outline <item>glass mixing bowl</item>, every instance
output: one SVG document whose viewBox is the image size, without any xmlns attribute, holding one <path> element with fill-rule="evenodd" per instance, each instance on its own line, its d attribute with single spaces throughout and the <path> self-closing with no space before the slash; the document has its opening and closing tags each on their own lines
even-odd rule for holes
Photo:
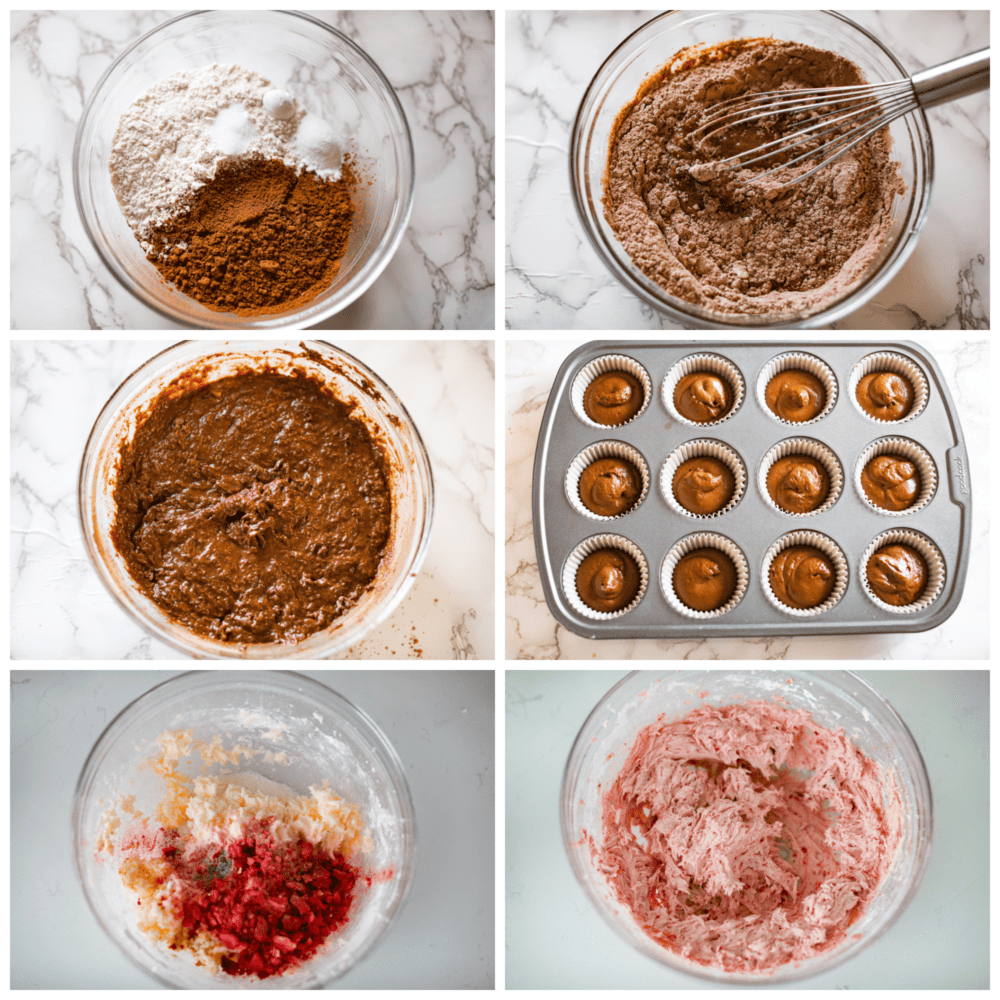
<svg viewBox="0 0 1000 1000">
<path fill-rule="evenodd" d="M 622 42 L 603 63 L 586 90 L 573 125 L 570 149 L 570 170 L 573 199 L 587 235 L 604 264 L 633 294 L 686 328 L 720 329 L 745 327 L 814 328 L 834 323 L 869 301 L 895 276 L 913 251 L 929 207 L 933 169 L 931 137 L 923 111 L 912 112 L 890 125 L 893 156 L 899 160 L 907 192 L 893 201 L 891 227 L 881 250 L 859 282 L 839 299 L 813 315 L 744 316 L 714 313 L 672 296 L 635 266 L 604 217 L 602 198 L 612 126 L 620 110 L 632 101 L 645 78 L 662 67 L 681 49 L 696 44 L 709 45 L 735 38 L 768 37 L 793 41 L 836 52 L 855 63 L 871 83 L 896 80 L 909 76 L 903 66 L 877 38 L 841 14 L 821 11 L 700 11 L 672 11 L 653 18 Z"/>
<path fill-rule="evenodd" d="M 414 154 L 407 119 L 392 86 L 372 59 L 344 34 L 306 14 L 281 11 L 201 11 L 173 18 L 140 38 L 111 65 L 87 102 L 77 132 L 74 150 L 74 191 L 85 229 L 106 266 L 128 291 L 167 318 L 190 326 L 225 329 L 270 329 L 313 324 L 340 311 L 369 289 L 401 244 L 412 206 L 414 186 Z M 332 285 L 307 305 L 284 313 L 249 318 L 211 310 L 170 286 L 146 257 L 119 208 L 108 167 L 112 141 L 122 113 L 146 90 L 176 72 L 218 64 L 235 64 L 261 74 L 279 88 L 287 89 L 308 110 L 337 125 L 350 139 L 346 148 L 372 182 L 355 187 L 355 217 L 347 251 Z"/>
<path fill-rule="evenodd" d="M 426 553 L 433 517 L 433 479 L 428 455 L 415 424 L 401 401 L 374 371 L 352 356 L 323 341 L 184 341 L 154 356 L 128 377 L 110 398 L 98 416 L 85 447 L 78 484 L 78 504 L 85 547 L 100 580 L 127 614 L 147 631 L 180 650 L 198 658 L 319 658 L 347 649 L 397 609 L 412 584 Z M 116 462 L 121 444 L 134 434 L 137 416 L 172 381 L 191 371 L 197 386 L 247 367 L 260 370 L 266 367 L 279 372 L 298 370 L 322 379 L 338 399 L 357 402 L 356 411 L 387 456 L 393 505 L 391 535 L 375 580 L 356 605 L 326 629 L 292 644 L 236 644 L 201 637 L 172 621 L 136 585 L 110 537 L 115 518 L 114 490 L 117 476 Z M 316 354 L 333 369 L 303 354 L 303 348 Z"/>
<path fill-rule="evenodd" d="M 697 671 L 633 672 L 612 688 L 591 713 L 576 738 L 565 769 L 560 796 L 560 813 L 563 842 L 575 875 L 601 916 L 630 944 L 648 956 L 676 970 L 718 983 L 763 985 L 800 980 L 835 967 L 871 945 L 895 922 L 916 893 L 930 857 L 933 815 L 931 789 L 921 754 L 905 724 L 885 698 L 854 673 L 834 671 L 771 671 L 711 670 Z M 819 724 L 832 730 L 843 729 L 848 739 L 895 777 L 903 807 L 903 836 L 894 860 L 863 917 L 853 925 L 851 935 L 837 947 L 807 962 L 779 967 L 776 971 L 757 975 L 729 973 L 684 960 L 646 935 L 594 865 L 587 836 L 600 843 L 602 835 L 601 790 L 617 777 L 639 730 L 665 714 L 666 720 L 680 718 L 704 704 L 727 705 L 741 698 L 772 701 L 779 694 L 791 708 L 808 710 Z"/>
<path fill-rule="evenodd" d="M 74 794 L 72 833 L 76 869 L 89 906 L 105 932 L 137 966 L 160 981 L 177 988 L 315 988 L 345 973 L 373 947 L 400 908 L 411 882 L 415 847 L 414 809 L 402 762 L 380 728 L 361 710 L 322 684 L 295 673 L 212 671 L 183 674 L 153 688 L 124 709 L 101 734 L 84 765 Z M 359 806 L 374 846 L 364 857 L 364 867 L 372 872 L 392 868 L 394 877 L 378 880 L 355 900 L 347 924 L 335 933 L 320 952 L 293 972 L 263 980 L 210 973 L 196 966 L 190 956 L 158 946 L 136 927 L 135 900 L 121 884 L 115 863 L 97 858 L 95 846 L 103 815 L 119 795 L 134 795 L 136 808 L 149 817 L 166 792 L 165 782 L 151 769 L 138 767 L 156 753 L 155 742 L 161 732 L 176 729 L 191 730 L 194 738 L 209 742 L 221 732 L 226 750 L 238 743 L 255 751 L 285 752 L 288 763 L 264 763 L 256 756 L 239 765 L 201 764 L 201 757 L 183 759 L 179 767 L 193 777 L 249 770 L 304 794 L 327 778 L 334 793 Z"/>
</svg>

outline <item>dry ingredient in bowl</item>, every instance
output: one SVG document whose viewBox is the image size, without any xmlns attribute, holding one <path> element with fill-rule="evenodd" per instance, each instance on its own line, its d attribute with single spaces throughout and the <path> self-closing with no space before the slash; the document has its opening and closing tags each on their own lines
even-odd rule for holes
<svg viewBox="0 0 1000 1000">
<path fill-rule="evenodd" d="M 163 732 L 158 739 L 159 753 L 140 767 L 151 767 L 163 780 L 168 791 L 151 817 L 141 814 L 132 795 L 122 795 L 103 813 L 96 849 L 98 861 L 115 864 L 123 886 L 135 899 L 139 931 L 171 950 L 189 954 L 196 965 L 211 973 L 265 979 L 293 971 L 312 958 L 349 921 L 358 898 L 375 882 L 393 877 L 393 871 L 365 872 L 362 855 L 371 849 L 371 841 L 358 808 L 333 794 L 325 783 L 304 796 L 251 771 L 192 778 L 180 766 L 180 760 L 198 755 L 205 765 L 239 766 L 241 756 L 247 760 L 262 755 L 268 764 L 288 764 L 285 752 L 259 751 L 237 744 L 227 751 L 219 733 L 208 743 L 194 739 L 189 729 Z"/>
<path fill-rule="evenodd" d="M 643 83 L 635 98 L 618 115 L 611 132 L 603 202 L 605 217 L 635 266 L 673 297 L 718 314 L 805 316 L 820 311 L 853 290 L 878 256 L 890 228 L 892 199 L 904 190 L 898 163 L 890 157 L 890 135 L 886 128 L 804 181 L 787 187 L 785 171 L 757 183 L 753 178 L 776 164 L 769 163 L 736 170 L 714 167 L 715 162 L 778 137 L 749 127 L 700 144 L 690 137 L 705 109 L 748 92 L 862 84 L 867 81 L 853 63 L 834 53 L 791 42 L 756 38 L 682 50 Z M 823 157 L 811 158 L 787 170 L 803 174 L 817 165 Z"/>
<path fill-rule="evenodd" d="M 168 282 L 210 309 L 250 316 L 285 312 L 305 305 L 332 284 L 348 245 L 354 214 L 354 193 L 359 183 L 355 166 L 342 150 L 344 140 L 326 121 L 302 109 L 292 95 L 276 89 L 261 75 L 234 65 L 215 65 L 204 69 L 181 71 L 160 82 L 137 99 L 121 117 L 108 163 L 119 205 L 147 256 Z"/>
<path fill-rule="evenodd" d="M 842 730 L 829 730 L 816 723 L 809 713 L 761 700 L 721 707 L 704 706 L 673 722 L 661 719 L 638 732 L 621 771 L 603 794 L 603 845 L 593 846 L 596 864 L 646 935 L 683 959 L 728 972 L 765 973 L 827 953 L 842 943 L 866 910 L 891 865 L 901 839 L 901 801 L 894 777 L 847 740 Z"/>
</svg>

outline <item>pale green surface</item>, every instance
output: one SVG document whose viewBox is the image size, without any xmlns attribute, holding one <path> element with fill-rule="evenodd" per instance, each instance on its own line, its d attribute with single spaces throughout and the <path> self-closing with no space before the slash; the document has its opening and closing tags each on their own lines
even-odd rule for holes
<svg viewBox="0 0 1000 1000">
<path fill-rule="evenodd" d="M 575 736 L 593 707 L 624 672 L 618 671 L 506 671 L 506 988 L 622 989 L 715 988 L 712 984 L 671 971 L 631 948 L 602 920 L 576 881 L 563 850 L 559 828 L 558 803 L 563 769 Z M 916 897 L 892 928 L 867 950 L 833 971 L 785 988 L 983 989 L 989 987 L 989 671 L 858 671 L 893 704 L 914 736 L 927 766 L 934 798 L 935 836 L 930 864 Z"/>
</svg>

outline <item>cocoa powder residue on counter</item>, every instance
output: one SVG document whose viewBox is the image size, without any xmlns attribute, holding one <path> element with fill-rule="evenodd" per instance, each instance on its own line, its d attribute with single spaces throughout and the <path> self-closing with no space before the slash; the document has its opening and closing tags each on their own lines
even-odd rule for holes
<svg viewBox="0 0 1000 1000">
<path fill-rule="evenodd" d="M 788 187 L 773 179 L 752 183 L 767 166 L 739 170 L 713 169 L 712 162 L 737 151 L 690 138 L 705 109 L 746 92 L 864 84 L 860 69 L 840 55 L 799 44 L 771 39 L 742 39 L 677 54 L 665 68 L 647 79 L 633 101 L 620 112 L 612 130 L 603 201 L 606 219 L 636 267 L 672 295 L 710 311 L 725 314 L 804 316 L 826 307 L 851 289 L 877 257 L 890 226 L 892 198 L 904 189 L 885 129 L 806 180 Z M 756 144 L 759 137 L 724 135 L 726 145 Z M 818 158 L 787 169 L 804 172 L 820 162 Z"/>
<path fill-rule="evenodd" d="M 284 312 L 306 304 L 328 287 L 335 278 L 348 245 L 354 213 L 353 192 L 358 181 L 350 163 L 346 161 L 339 181 L 325 181 L 309 170 L 299 173 L 279 160 L 255 160 L 221 165 L 214 177 L 195 192 L 180 213 L 154 230 L 149 258 L 166 280 L 210 309 L 252 316 Z"/>
</svg>

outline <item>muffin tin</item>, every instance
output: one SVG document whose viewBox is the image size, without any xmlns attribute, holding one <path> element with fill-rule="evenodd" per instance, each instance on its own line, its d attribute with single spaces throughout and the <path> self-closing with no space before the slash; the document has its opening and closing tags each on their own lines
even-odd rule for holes
<svg viewBox="0 0 1000 1000">
<path fill-rule="evenodd" d="M 572 632 L 592 638 L 703 638 L 709 636 L 809 635 L 923 631 L 938 626 L 953 613 L 961 597 L 968 563 L 971 526 L 971 489 L 967 452 L 957 412 L 939 367 L 930 355 L 913 342 L 739 343 L 601 341 L 585 345 L 566 358 L 554 382 L 541 425 L 535 456 L 532 503 L 536 551 L 546 601 L 555 618 Z M 584 517 L 566 494 L 567 471 L 582 451 L 602 442 L 621 442 L 640 453 L 654 479 L 639 506 L 613 520 L 613 531 L 641 551 L 648 566 L 648 584 L 641 599 L 623 614 L 593 617 L 579 613 L 579 597 L 565 593 L 571 576 L 565 572 L 570 553 L 609 526 Z M 729 361 L 750 388 L 779 354 L 806 352 L 828 365 L 837 382 L 837 401 L 821 419 L 796 425 L 779 421 L 750 390 L 735 411 L 716 423 L 692 425 L 672 414 L 661 393 L 664 377 L 687 355 L 712 353 Z M 665 594 L 660 576 L 667 556 L 684 538 L 708 531 L 726 538 L 745 555 L 750 576 L 741 599 L 727 611 L 701 620 L 681 612 Z M 765 556 L 783 537 L 802 531 L 824 534 L 842 551 L 848 566 L 843 594 L 829 609 L 797 617 L 770 600 L 764 579 Z M 660 474 L 665 461 L 681 444 L 707 438 L 734 450 L 747 469 L 747 485 L 738 503 L 711 517 L 687 517 L 665 499 Z M 938 594 L 920 607 L 902 613 L 874 600 L 864 582 L 863 556 L 875 538 L 888 531 L 909 531 L 924 536 L 939 552 L 944 566 Z M 814 515 L 791 515 L 778 510 L 761 490 L 762 461 L 780 442 L 807 437 L 835 454 L 843 470 L 843 486 L 835 502 Z M 932 497 L 912 512 L 892 515 L 873 509 L 856 486 L 857 462 L 879 441 L 904 438 L 929 456 L 936 478 Z M 927 383 L 920 411 L 900 422 L 882 422 L 864 416 L 852 399 L 855 370 L 869 355 L 891 352 L 917 367 Z M 651 389 L 642 412 L 626 425 L 603 428 L 584 416 L 579 406 L 581 372 L 607 356 L 629 359 L 648 375 Z"/>
</svg>

